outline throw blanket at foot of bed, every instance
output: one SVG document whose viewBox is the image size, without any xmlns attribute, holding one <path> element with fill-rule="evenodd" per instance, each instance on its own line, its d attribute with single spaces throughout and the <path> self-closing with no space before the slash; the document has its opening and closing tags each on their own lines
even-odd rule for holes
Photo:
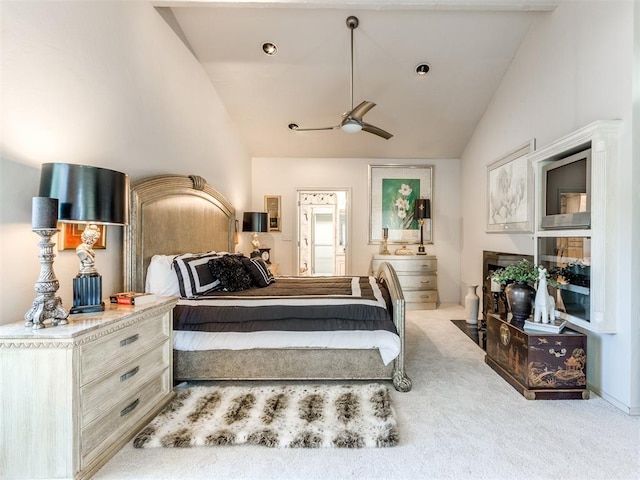
<svg viewBox="0 0 640 480">
<path fill-rule="evenodd" d="M 364 384 L 351 386 L 331 385 L 299 385 L 247 387 L 235 386 L 216 387 L 198 386 L 178 390 L 176 398 L 145 428 L 134 438 L 133 445 L 137 448 L 211 446 L 249 444 L 285 448 L 298 448 L 341 447 L 350 448 L 373 447 L 389 447 L 398 444 L 398 431 L 389 389 L 379 384 Z"/>
</svg>

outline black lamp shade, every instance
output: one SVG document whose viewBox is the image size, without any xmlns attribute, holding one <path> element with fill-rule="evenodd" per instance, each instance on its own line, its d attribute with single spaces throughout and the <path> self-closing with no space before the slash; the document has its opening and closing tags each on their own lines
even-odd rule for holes
<svg viewBox="0 0 640 480">
<path fill-rule="evenodd" d="M 40 181 L 39 196 L 57 198 L 59 207 L 58 219 L 63 222 L 82 222 L 104 224 L 115 224 L 124 225 L 128 224 L 129 178 L 126 174 L 112 170 L 90 166 L 60 163 L 44 163 L 42 167 Z"/>
<path fill-rule="evenodd" d="M 416 219 L 426 219 L 431 218 L 430 207 L 430 199 L 416 199 L 415 203 L 416 215 Z"/>
<path fill-rule="evenodd" d="M 243 231 L 248 232 L 268 232 L 268 214 L 265 212 L 244 212 L 243 217 Z"/>
</svg>

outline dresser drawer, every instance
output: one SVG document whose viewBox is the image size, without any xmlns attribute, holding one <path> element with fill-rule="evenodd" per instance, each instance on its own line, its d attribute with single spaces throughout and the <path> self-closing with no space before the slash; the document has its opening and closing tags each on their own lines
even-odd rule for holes
<svg viewBox="0 0 640 480">
<path fill-rule="evenodd" d="M 407 291 L 403 292 L 404 297 L 406 303 L 433 303 L 437 302 L 438 298 L 438 294 L 436 290 L 425 290 L 423 291 L 417 290 L 413 291 Z"/>
<path fill-rule="evenodd" d="M 437 290 L 437 275 L 406 275 L 398 274 L 398 277 L 404 293 L 409 290 Z"/>
<path fill-rule="evenodd" d="M 134 324 L 126 328 L 107 335 L 81 347 L 80 362 L 80 385 L 84 385 L 122 364 L 126 363 L 154 345 L 171 338 L 167 321 L 163 321 L 163 317 L 158 316 Z"/>
<path fill-rule="evenodd" d="M 83 428 L 80 435 L 81 445 L 81 458 L 83 466 L 90 463 L 115 441 L 129 430 L 141 419 L 154 408 L 163 397 L 167 396 L 170 392 L 169 378 L 171 378 L 167 369 L 163 374 L 142 385 L 140 389 L 123 399 L 102 416 L 93 421 Z"/>
<path fill-rule="evenodd" d="M 87 384 L 81 388 L 81 400 L 82 412 L 81 426 L 86 425 L 109 409 L 119 401 L 138 390 L 142 385 L 154 377 L 160 376 L 163 370 L 168 369 L 170 365 L 171 346 L 168 340 L 164 342 L 146 353 L 121 366 L 107 375 Z"/>
<path fill-rule="evenodd" d="M 375 259 L 372 263 L 372 269 L 375 274 L 381 262 L 386 261 L 392 265 L 398 274 L 403 272 L 418 273 L 425 272 L 425 273 L 437 271 L 437 259 L 424 257 L 415 255 L 417 256 L 407 256 L 407 258 L 396 258 L 385 260 Z"/>
</svg>

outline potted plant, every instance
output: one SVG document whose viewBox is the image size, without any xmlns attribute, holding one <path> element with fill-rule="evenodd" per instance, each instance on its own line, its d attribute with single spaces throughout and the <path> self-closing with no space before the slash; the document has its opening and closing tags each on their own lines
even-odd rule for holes
<svg viewBox="0 0 640 480">
<path fill-rule="evenodd" d="M 492 272 L 491 279 L 505 287 L 505 293 L 509 307 L 515 321 L 524 322 L 531 314 L 535 297 L 536 291 L 534 287 L 538 280 L 542 266 L 537 265 L 524 258 L 518 262 Z M 555 281 L 547 271 L 546 277 L 550 285 L 555 285 Z"/>
</svg>

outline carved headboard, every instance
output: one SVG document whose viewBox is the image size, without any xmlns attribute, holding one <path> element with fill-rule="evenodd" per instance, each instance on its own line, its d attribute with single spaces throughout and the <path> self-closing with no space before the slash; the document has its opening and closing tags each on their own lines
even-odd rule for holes
<svg viewBox="0 0 640 480">
<path fill-rule="evenodd" d="M 144 291 L 146 270 L 153 255 L 159 254 L 166 255 L 185 253 L 196 253 L 214 250 L 232 252 L 234 248 L 235 220 L 235 209 L 222 195 L 207 184 L 206 180 L 199 176 L 161 175 L 146 178 L 133 183 L 131 187 L 129 225 L 125 228 L 124 243 L 124 290 Z"/>
</svg>

